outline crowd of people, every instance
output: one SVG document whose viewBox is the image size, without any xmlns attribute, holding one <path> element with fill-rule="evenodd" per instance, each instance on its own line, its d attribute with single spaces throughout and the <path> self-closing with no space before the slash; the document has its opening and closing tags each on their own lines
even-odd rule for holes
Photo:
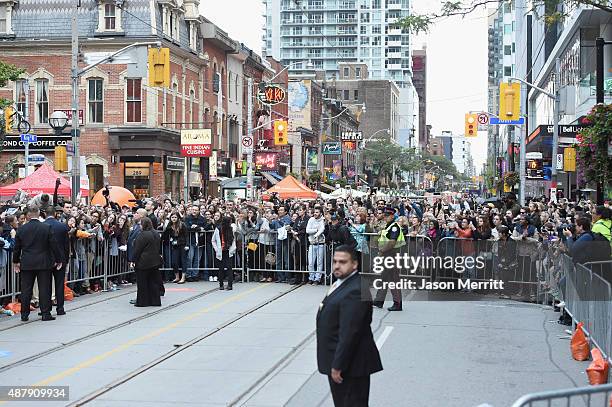
<svg viewBox="0 0 612 407">
<path fill-rule="evenodd" d="M 372 194 L 367 196 L 305 201 L 272 197 L 269 201 L 249 202 L 245 200 L 228 201 L 210 197 L 188 202 L 174 202 L 170 199 L 147 199 L 122 206 L 110 201 L 104 207 L 59 200 L 29 201 L 27 208 L 35 207 L 41 214 L 7 206 L 1 216 L 3 224 L 0 240 L 0 291 L 10 289 L 11 273 L 10 262 L 17 263 L 15 246 L 23 249 L 17 238 L 21 229 L 35 218 L 52 228 L 55 241 L 65 242 L 52 251 L 54 272 L 44 278 L 54 278 L 55 284 L 45 281 L 32 295 L 32 304 L 49 317 L 47 300 L 50 292 L 59 315 L 63 312 L 64 276 L 75 295 L 83 295 L 125 284 L 138 283 L 138 296 L 132 302 L 137 306 L 160 306 L 166 283 L 180 284 L 201 280 L 217 282 L 220 289 L 232 290 L 235 274 L 246 272 L 250 281 L 322 285 L 329 274 L 333 246 L 347 245 L 359 252 L 361 272 L 369 273 L 372 256 L 417 248 L 413 255 L 433 254 L 462 255 L 486 252 L 494 271 L 530 268 L 543 246 L 553 245 L 579 262 L 610 259 L 610 245 L 612 241 L 612 223 L 609 204 L 598 206 L 587 200 L 578 201 L 533 199 L 522 208 L 511 193 L 497 201 L 485 202 L 480 198 L 467 195 L 429 199 L 419 198 L 382 198 Z M 392 310 L 401 310 L 401 295 L 392 291 L 394 303 Z M 451 247 L 438 243 L 449 238 L 459 238 Z M 381 306 L 384 299 L 379 296 L 374 305 Z M 471 269 L 466 277 L 477 277 Z M 26 279 L 25 284 L 30 287 L 34 280 Z M 22 272 L 21 289 L 24 293 L 24 281 Z"/>
</svg>

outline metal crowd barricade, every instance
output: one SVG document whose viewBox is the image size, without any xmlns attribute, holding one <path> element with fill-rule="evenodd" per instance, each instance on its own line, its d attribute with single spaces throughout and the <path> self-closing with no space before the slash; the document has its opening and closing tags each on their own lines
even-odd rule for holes
<svg viewBox="0 0 612 407">
<path fill-rule="evenodd" d="M 400 261 L 403 267 L 399 267 L 400 277 L 407 277 L 431 280 L 436 270 L 436 264 L 433 258 L 435 255 L 435 247 L 431 239 L 427 236 L 417 235 L 417 236 L 405 236 L 405 245 L 399 249 Z M 384 256 L 380 255 L 378 244 L 379 233 L 362 233 L 361 236 L 365 241 L 363 246 L 358 245 L 358 251 L 361 247 L 360 253 L 361 255 L 360 274 L 371 277 L 380 276 L 382 269 L 384 266 L 383 262 Z"/>
<path fill-rule="evenodd" d="M 583 330 L 593 345 L 600 349 L 605 358 L 611 359 L 612 353 L 612 285 L 596 272 L 589 268 L 590 265 L 574 264 L 568 255 L 562 255 L 560 263 L 563 267 L 563 276 L 561 283 L 562 298 L 565 303 L 565 310 L 572 317 L 573 321 L 584 323 Z"/>
<path fill-rule="evenodd" d="M 303 282 L 309 279 L 309 262 L 314 271 L 312 277 L 323 282 L 329 268 L 330 261 L 334 248 L 327 244 L 317 245 L 310 245 L 296 237 L 288 231 L 286 239 L 278 240 L 278 231 L 271 230 L 258 233 L 256 239 L 253 233 L 247 238 L 243 238 L 242 251 L 246 281 L 256 280 L 263 281 L 287 281 L 301 278 Z"/>
<path fill-rule="evenodd" d="M 447 280 L 468 279 L 476 281 L 502 280 L 504 284 L 504 290 L 499 292 L 517 299 L 536 300 L 541 300 L 544 280 L 543 269 L 543 257 L 537 243 L 510 240 L 480 240 L 450 237 L 443 237 L 437 244 L 437 254 L 443 261 L 443 266 L 436 269 L 435 280 Z M 465 259 L 473 257 L 468 266 Z M 448 258 L 453 258 L 453 262 L 448 261 Z"/>
<path fill-rule="evenodd" d="M 212 245 L 212 239 L 214 234 L 214 230 L 209 230 L 205 231 L 188 231 L 187 244 L 180 246 L 171 243 L 168 239 L 162 239 L 162 245 L 161 252 L 163 259 L 161 270 L 167 278 L 174 277 L 172 274 L 176 271 L 182 273 L 185 269 L 187 277 L 195 277 L 202 275 L 205 280 L 209 277 L 217 277 L 220 264 Z M 242 235 L 239 233 L 235 233 L 236 245 L 236 252 L 233 259 L 232 271 L 241 273 L 241 278 L 244 282 L 244 269 L 243 267 L 245 255 Z M 184 249 L 188 246 L 188 250 Z"/>
<path fill-rule="evenodd" d="M 7 251 L 8 256 L 6 264 L 0 268 L 0 299 L 11 298 L 11 302 L 15 302 L 17 294 L 20 292 L 20 280 L 17 275 L 13 270 L 12 255 L 12 251 Z"/>
<path fill-rule="evenodd" d="M 535 393 L 525 395 L 519 398 L 511 407 L 588 407 L 595 406 L 608 407 L 610 404 L 610 397 L 612 394 L 612 384 L 607 384 L 603 385 L 583 387 Z"/>
<path fill-rule="evenodd" d="M 97 283 L 101 285 L 100 289 L 106 289 L 108 273 L 107 267 L 108 253 L 108 244 L 107 239 L 100 240 L 95 234 L 88 238 L 79 238 L 76 242 L 74 255 L 67 264 L 66 275 L 66 283 L 76 283 L 86 288 L 90 287 L 93 282 Z"/>
</svg>

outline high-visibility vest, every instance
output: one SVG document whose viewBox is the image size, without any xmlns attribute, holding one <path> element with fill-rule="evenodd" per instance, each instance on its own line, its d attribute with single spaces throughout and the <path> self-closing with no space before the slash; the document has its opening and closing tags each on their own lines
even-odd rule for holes
<svg viewBox="0 0 612 407">
<path fill-rule="evenodd" d="M 401 227 L 395 222 L 393 222 L 385 229 L 381 231 L 378 241 L 379 248 L 384 247 L 391 239 L 387 238 L 388 233 L 395 224 L 399 229 L 399 235 L 396 241 L 394 248 L 401 248 L 406 244 L 404 235 Z"/>
</svg>

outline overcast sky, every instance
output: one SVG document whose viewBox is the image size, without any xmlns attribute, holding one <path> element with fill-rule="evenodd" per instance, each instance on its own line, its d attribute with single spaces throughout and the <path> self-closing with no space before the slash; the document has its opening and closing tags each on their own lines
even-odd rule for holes
<svg viewBox="0 0 612 407">
<path fill-rule="evenodd" d="M 478 111 L 487 109 L 487 11 L 483 9 L 475 12 L 463 19 L 458 17 L 439 22 L 434 26 L 428 34 L 422 34 L 413 39 L 413 48 L 421 48 L 422 44 L 427 44 L 427 123 L 432 125 L 432 135 L 438 135 L 443 131 L 449 130 L 461 135 L 464 131 L 464 114 L 471 110 Z M 230 34 L 232 38 L 241 42 L 256 52 L 261 53 L 264 5 L 260 0 L 224 0 L 222 1 L 202 1 L 200 8 L 201 13 Z M 477 138 L 472 139 L 472 152 L 478 174 L 482 168 L 482 164 L 486 161 L 486 132 L 480 132 Z M 414 7 L 417 12 L 424 12 L 438 4 L 438 0 L 414 0 Z"/>
</svg>

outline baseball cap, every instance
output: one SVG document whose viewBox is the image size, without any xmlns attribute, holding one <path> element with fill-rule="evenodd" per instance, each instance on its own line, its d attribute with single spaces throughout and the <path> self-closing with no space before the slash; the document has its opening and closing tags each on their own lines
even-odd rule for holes
<svg viewBox="0 0 612 407">
<path fill-rule="evenodd" d="M 394 215 L 396 211 L 395 208 L 388 206 L 384 208 L 384 213 L 388 215 Z"/>
</svg>

